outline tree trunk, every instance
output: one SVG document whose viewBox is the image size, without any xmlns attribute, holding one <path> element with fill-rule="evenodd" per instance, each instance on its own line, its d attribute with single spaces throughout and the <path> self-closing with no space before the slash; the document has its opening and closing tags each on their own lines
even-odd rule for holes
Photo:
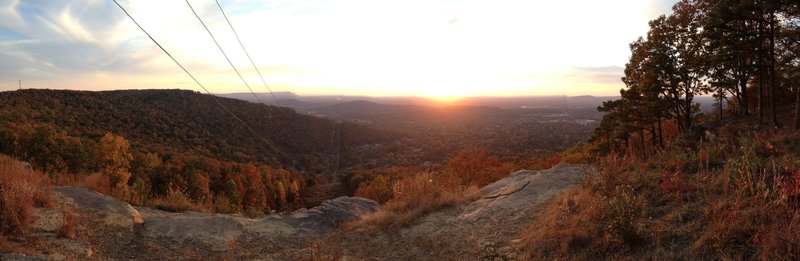
<svg viewBox="0 0 800 261">
<path fill-rule="evenodd" d="M 763 67 L 764 69 L 763 63 L 761 60 L 762 57 L 759 57 L 758 60 L 758 86 L 757 90 L 758 94 L 757 98 L 758 114 L 758 124 L 759 126 L 763 125 L 763 100 L 762 102 L 763 96 L 763 76 L 764 78 Z M 759 56 L 761 56 L 760 53 Z"/>
<path fill-rule="evenodd" d="M 662 122 L 662 118 L 659 115 L 657 125 L 658 125 L 658 129 L 659 135 L 658 133 L 659 139 L 659 145 L 662 149 L 664 146 L 664 142 L 662 125 L 661 120 Z M 798 117 L 800 117 L 799 115 Z"/>
<path fill-rule="evenodd" d="M 748 116 L 749 114 L 748 92 L 747 87 L 747 77 L 746 73 L 743 72 L 739 77 L 739 83 L 741 90 L 741 95 L 739 103 L 740 109 L 740 115 L 743 116 Z"/>
<path fill-rule="evenodd" d="M 656 124 L 654 123 L 652 123 L 650 133 L 651 131 L 651 141 L 654 152 L 657 147 L 658 145 L 658 138 L 656 130 Z"/>
<path fill-rule="evenodd" d="M 723 92 L 719 92 L 718 96 L 719 96 L 718 104 L 719 116 L 719 122 L 722 122 L 723 118 L 723 104 L 722 106 L 723 100 Z"/>
<path fill-rule="evenodd" d="M 644 128 L 640 128 L 639 132 L 641 147 L 641 149 L 644 161 L 645 160 L 647 160 L 647 154 L 645 141 L 644 132 Z"/>
<path fill-rule="evenodd" d="M 770 82 L 769 89 L 770 97 L 769 101 L 770 105 L 771 119 L 773 126 L 777 128 L 779 125 L 777 118 L 776 103 L 776 87 L 775 56 L 775 12 L 771 10 L 770 15 L 770 67 Z"/>
<path fill-rule="evenodd" d="M 796 87 L 795 88 L 795 95 L 796 93 L 795 102 L 795 116 L 794 125 L 795 129 L 800 129 L 800 88 Z"/>
<path fill-rule="evenodd" d="M 763 24 L 763 13 L 760 13 L 757 27 L 758 49 L 757 47 L 758 79 L 758 95 L 757 99 L 758 111 L 758 124 L 759 126 L 763 125 L 763 95 L 764 61 L 763 63 L 764 54 L 763 50 L 764 46 L 763 31 L 764 31 Z"/>
<path fill-rule="evenodd" d="M 684 113 L 685 113 L 684 117 L 685 133 L 688 135 L 692 135 L 692 104 L 693 96 L 691 92 L 690 84 L 687 84 L 685 90 L 686 94 L 686 98 L 684 102 Z"/>
</svg>

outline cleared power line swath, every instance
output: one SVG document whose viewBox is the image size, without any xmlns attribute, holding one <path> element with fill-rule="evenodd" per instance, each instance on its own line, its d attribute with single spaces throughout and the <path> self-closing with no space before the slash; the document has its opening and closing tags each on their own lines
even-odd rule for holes
<svg viewBox="0 0 800 261">
<path fill-rule="evenodd" d="M 291 162 L 295 162 L 288 155 L 284 153 L 271 143 L 260 135 L 229 109 L 215 96 L 211 94 L 209 90 L 203 85 L 181 64 L 161 45 L 139 24 L 117 0 L 113 0 L 116 5 L 126 14 L 140 30 L 146 34 L 151 41 L 155 44 L 174 62 L 200 87 L 221 107 L 236 120 L 252 133 L 256 137 L 266 144 L 272 149 L 287 159 Z"/>
</svg>

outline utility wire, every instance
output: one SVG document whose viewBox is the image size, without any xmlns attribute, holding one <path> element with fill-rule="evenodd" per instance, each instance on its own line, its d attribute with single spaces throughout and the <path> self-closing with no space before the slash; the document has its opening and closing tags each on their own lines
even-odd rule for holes
<svg viewBox="0 0 800 261">
<path fill-rule="evenodd" d="M 271 89 L 264 78 L 262 74 L 252 59 L 231 22 L 221 6 L 218 0 L 215 0 L 216 3 L 223 16 L 231 29 L 239 44 L 248 59 L 255 70 L 258 74 L 263 84 L 266 88 L 275 102 L 275 106 L 281 107 L 281 105 Z M 273 121 L 281 130 L 283 134 L 288 138 L 289 142 L 296 145 L 293 138 L 286 129 L 276 120 L 272 117 L 272 113 L 268 110 L 270 117 Z M 214 38 L 209 29 L 208 29 L 194 10 L 192 9 L 198 19 L 203 25 L 209 33 L 213 40 Z M 261 100 L 250 87 L 245 80 L 245 83 L 256 98 L 258 102 L 264 104 Z M 240 77 L 244 82 L 244 80 L 229 59 L 228 61 Z M 227 60 L 227 56 L 223 50 L 218 43 L 214 40 L 218 47 L 226 57 Z M 187 0 L 186 0 L 190 7 L 191 9 L 191 6 Z"/>
<path fill-rule="evenodd" d="M 223 16 L 227 22 L 235 36 L 239 44 L 243 50 L 252 65 L 258 74 L 263 84 L 269 92 L 274 100 L 276 105 L 281 106 L 278 100 L 265 80 L 262 74 L 247 51 L 234 27 L 227 16 L 220 4 L 218 0 L 215 0 L 216 3 Z"/>
<path fill-rule="evenodd" d="M 218 42 L 207 26 L 199 16 L 194 9 L 188 0 L 186 2 L 192 12 L 210 36 L 215 45 L 216 45 L 226 60 L 230 65 L 248 89 L 253 95 L 259 103 L 263 103 L 259 97 L 255 93 L 239 71 L 234 65 L 224 50 Z"/>
<path fill-rule="evenodd" d="M 181 64 L 161 45 L 132 17 L 129 13 L 117 0 L 113 0 L 116 5 L 126 14 L 140 30 L 146 34 L 151 41 L 155 44 L 174 62 L 199 86 L 211 96 L 214 100 L 220 106 L 235 119 L 249 130 L 252 134 L 265 143 L 275 151 L 288 159 L 293 162 L 292 158 L 288 156 L 267 140 L 260 135 L 253 129 L 248 125 L 239 117 L 230 110 L 215 96 L 203 85 Z"/>
</svg>

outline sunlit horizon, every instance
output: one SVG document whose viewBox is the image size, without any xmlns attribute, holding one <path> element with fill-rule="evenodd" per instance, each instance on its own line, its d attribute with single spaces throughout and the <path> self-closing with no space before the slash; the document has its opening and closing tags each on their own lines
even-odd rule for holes
<svg viewBox="0 0 800 261">
<path fill-rule="evenodd" d="M 311 95 L 404 96 L 425 97 L 445 101 L 468 97 L 579 95 L 618 96 L 624 65 L 629 56 L 628 44 L 647 32 L 647 21 L 669 11 L 674 1 L 567 1 L 540 3 L 526 1 L 488 2 L 476 1 L 379 1 L 294 1 L 233 0 L 220 2 L 272 91 Z M 0 2 L 0 15 L 7 18 L 0 22 L 0 90 L 16 90 L 20 79 L 24 88 L 92 90 L 139 89 L 177 89 L 203 91 L 135 26 L 112 1 L 54 2 L 28 2 L 10 0 Z M 184 1 L 119 1 L 140 24 L 213 93 L 249 92 L 225 60 Z M 236 40 L 214 1 L 190 1 L 255 92 L 268 92 Z"/>
</svg>

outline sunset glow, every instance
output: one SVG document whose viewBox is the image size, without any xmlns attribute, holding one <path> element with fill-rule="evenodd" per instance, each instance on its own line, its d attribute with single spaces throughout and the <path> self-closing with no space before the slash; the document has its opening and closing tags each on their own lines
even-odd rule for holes
<svg viewBox="0 0 800 261">
<path fill-rule="evenodd" d="M 334 94 L 384 96 L 399 95 L 432 97 L 445 100 L 465 96 L 554 95 L 615 95 L 622 85 L 619 81 L 629 54 L 627 44 L 647 32 L 647 21 L 667 12 L 675 0 L 563 1 L 304 1 L 220 0 L 221 4 L 273 91 L 290 91 L 302 95 Z M 166 88 L 201 90 L 165 55 L 109 0 L 38 2 L 3 0 L 0 4 L 0 71 L 0 90 L 16 90 L 21 79 L 25 88 L 79 89 L 88 90 Z M 247 92 L 184 1 L 120 1 L 148 31 L 213 93 Z M 244 54 L 214 1 L 190 1 L 251 86 L 258 92 L 267 91 Z"/>
</svg>

